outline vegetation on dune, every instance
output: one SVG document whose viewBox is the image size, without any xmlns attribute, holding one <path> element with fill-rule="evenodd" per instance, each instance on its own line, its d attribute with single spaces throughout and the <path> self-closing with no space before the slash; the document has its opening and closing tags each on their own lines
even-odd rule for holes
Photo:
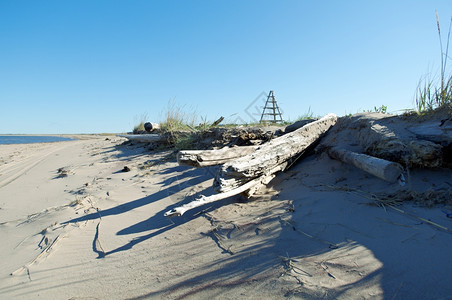
<svg viewBox="0 0 452 300">
<path fill-rule="evenodd" d="M 385 105 L 381 105 L 380 107 L 374 106 L 373 110 L 363 110 L 363 112 L 369 112 L 367 113 L 375 112 L 385 114 L 387 113 L 387 106 Z M 350 114 L 349 116 L 351 116 Z"/>
<path fill-rule="evenodd" d="M 309 107 L 307 112 L 304 114 L 298 117 L 296 120 L 297 121 L 309 119 L 313 119 L 317 118 L 315 117 L 313 112 L 311 111 L 311 107 Z"/>
<path fill-rule="evenodd" d="M 436 12 L 437 29 L 438 31 L 441 54 L 441 66 L 439 79 L 431 78 L 426 76 L 420 80 L 418 86 L 415 98 L 416 109 L 419 114 L 430 112 L 437 108 L 452 104 L 452 74 L 447 74 L 448 47 L 449 46 L 450 34 L 452 22 L 452 18 L 451 16 L 445 51 L 443 51 L 443 47 L 438 12 Z"/>
<path fill-rule="evenodd" d="M 187 111 L 185 107 L 177 105 L 174 100 L 169 100 L 167 109 L 164 115 L 164 120 L 160 123 L 160 127 L 162 131 L 171 133 L 176 131 L 180 131 L 193 130 L 194 127 L 198 118 L 195 111 Z"/>
<path fill-rule="evenodd" d="M 148 115 L 145 113 L 138 118 L 137 117 L 135 123 L 137 123 L 138 124 L 134 126 L 133 131 L 134 134 L 137 134 L 141 132 L 145 131 L 144 124 L 147 120 L 148 119 Z"/>
<path fill-rule="evenodd" d="M 435 109 L 452 103 L 452 75 L 448 76 L 447 80 L 441 79 L 441 83 L 439 87 L 435 80 L 429 79 L 422 79 L 419 83 L 416 95 L 416 108 L 417 112 L 421 114 L 432 111 Z"/>
</svg>

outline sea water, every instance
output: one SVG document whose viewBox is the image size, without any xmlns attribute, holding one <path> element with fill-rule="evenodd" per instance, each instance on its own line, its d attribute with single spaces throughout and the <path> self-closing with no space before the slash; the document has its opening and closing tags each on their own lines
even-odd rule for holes
<svg viewBox="0 0 452 300">
<path fill-rule="evenodd" d="M 75 139 L 57 136 L 46 136 L 16 135 L 0 135 L 0 145 L 3 144 L 19 144 L 40 143 L 57 142 L 74 140 Z"/>
</svg>

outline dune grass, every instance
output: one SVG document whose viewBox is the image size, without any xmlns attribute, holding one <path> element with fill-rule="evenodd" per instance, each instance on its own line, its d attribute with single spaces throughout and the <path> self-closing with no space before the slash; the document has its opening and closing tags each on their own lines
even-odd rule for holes
<svg viewBox="0 0 452 300">
<path fill-rule="evenodd" d="M 143 131 L 145 131 L 144 124 L 147 121 L 148 117 L 147 113 L 143 113 L 138 119 L 136 116 L 136 120 L 135 122 L 136 124 L 133 129 L 133 133 L 135 134 L 139 133 Z"/>
<path fill-rule="evenodd" d="M 183 131 L 190 130 L 195 127 L 196 122 L 198 117 L 195 111 L 188 111 L 184 106 L 180 106 L 176 104 L 174 100 L 168 100 L 168 106 L 164 114 L 164 120 L 160 123 L 160 127 L 163 131 L 168 132 Z"/>
<path fill-rule="evenodd" d="M 309 119 L 315 119 L 316 117 L 314 115 L 313 110 L 312 112 L 311 107 L 309 107 L 307 112 L 299 116 L 296 120 L 297 121 Z"/>
<path fill-rule="evenodd" d="M 426 76 L 419 81 L 418 87 L 416 92 L 415 101 L 416 109 L 419 114 L 427 113 L 435 109 L 452 103 L 452 74 L 448 74 L 447 71 L 448 51 L 450 36 L 452 21 L 452 16 L 451 18 L 448 33 L 445 51 L 443 51 L 442 37 L 438 12 L 436 11 L 437 30 L 438 30 L 439 39 L 441 54 L 441 66 L 439 79 Z"/>
</svg>

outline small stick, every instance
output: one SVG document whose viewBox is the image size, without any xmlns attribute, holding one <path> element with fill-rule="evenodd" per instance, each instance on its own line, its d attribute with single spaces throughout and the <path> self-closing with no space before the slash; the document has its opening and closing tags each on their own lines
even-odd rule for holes
<svg viewBox="0 0 452 300">
<path fill-rule="evenodd" d="M 452 230 L 448 228 L 431 221 L 421 217 L 415 215 L 411 213 L 405 211 L 401 209 L 397 208 L 392 205 L 389 205 L 389 207 L 401 213 L 405 214 L 409 216 L 417 219 L 428 224 L 443 230 L 449 233 L 452 233 Z"/>
</svg>

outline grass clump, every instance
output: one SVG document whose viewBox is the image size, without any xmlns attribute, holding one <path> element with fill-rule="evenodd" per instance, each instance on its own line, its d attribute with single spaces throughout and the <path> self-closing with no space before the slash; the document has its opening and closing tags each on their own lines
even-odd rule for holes
<svg viewBox="0 0 452 300">
<path fill-rule="evenodd" d="M 374 112 L 379 113 L 386 114 L 387 112 L 387 107 L 386 105 L 382 105 L 379 107 L 374 106 L 374 107 L 373 111 L 371 110 L 363 110 L 363 112 L 370 112 L 368 113 Z"/>
<path fill-rule="evenodd" d="M 148 118 L 148 116 L 145 112 L 144 114 L 142 114 L 138 120 L 134 122 L 138 124 L 136 124 L 133 129 L 133 134 L 138 134 L 144 131 L 145 131 L 144 125 Z"/>
<path fill-rule="evenodd" d="M 190 112 L 188 113 L 184 111 L 185 107 L 177 106 L 173 99 L 168 102 L 168 107 L 165 113 L 164 121 L 160 123 L 160 127 L 162 131 L 166 132 L 173 133 L 177 131 L 183 131 L 192 130 L 194 129 L 197 118 L 196 112 Z"/>
<path fill-rule="evenodd" d="M 167 136 L 169 144 L 173 145 L 176 150 L 187 149 L 192 149 L 196 142 L 195 135 L 198 130 L 196 125 L 197 115 L 195 111 L 187 111 L 185 106 L 180 106 L 175 103 L 174 100 L 169 100 L 167 109 L 164 114 L 164 120 L 160 124 L 160 131 Z M 198 127 L 204 126 L 203 124 Z M 206 123 L 205 119 L 203 123 Z"/>
<path fill-rule="evenodd" d="M 441 66 L 439 82 L 426 76 L 425 78 L 421 79 L 418 85 L 415 98 L 416 107 L 418 114 L 429 112 L 437 108 L 452 104 L 452 74 L 447 74 L 447 68 L 448 50 L 452 20 L 451 16 L 445 52 L 443 52 L 443 47 L 438 13 L 436 10 L 436 15 L 437 27 L 439 38 L 441 54 Z"/>
<path fill-rule="evenodd" d="M 316 117 L 311 109 L 311 107 L 309 107 L 307 112 L 299 116 L 296 120 L 296 121 L 305 120 L 317 119 L 318 117 L 317 115 Z"/>
<path fill-rule="evenodd" d="M 436 85 L 434 80 L 428 79 L 421 80 L 418 85 L 416 96 L 416 108 L 418 113 L 423 113 L 431 111 L 435 109 L 452 103 L 452 77 L 450 74 L 449 77 L 446 81 L 441 80 L 442 83 L 441 86 Z"/>
</svg>

